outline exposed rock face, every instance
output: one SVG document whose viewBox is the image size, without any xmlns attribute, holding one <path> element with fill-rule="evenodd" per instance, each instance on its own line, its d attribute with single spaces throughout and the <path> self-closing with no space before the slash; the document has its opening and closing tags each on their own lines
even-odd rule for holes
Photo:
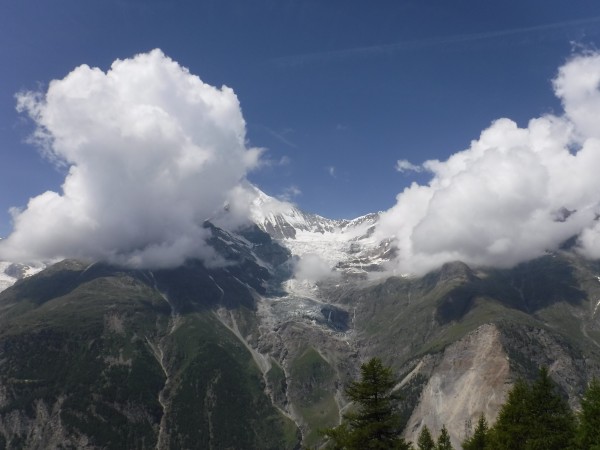
<svg viewBox="0 0 600 450">
<path fill-rule="evenodd" d="M 445 283 L 453 281 L 470 282 L 476 278 L 473 272 L 469 266 L 464 263 L 456 261 L 444 264 L 439 271 L 438 283 Z"/>
<path fill-rule="evenodd" d="M 482 412 L 493 423 L 511 385 L 516 377 L 534 378 L 539 365 L 546 365 L 574 408 L 588 380 L 600 374 L 600 262 L 589 262 L 568 251 L 547 255 L 511 269 L 471 268 L 460 262 L 449 263 L 421 278 L 406 276 L 375 280 L 372 272 L 383 269 L 395 250 L 391 242 L 377 242 L 373 232 L 377 214 L 349 221 L 331 221 L 295 210 L 275 207 L 273 213 L 257 218 L 257 226 L 230 232 L 207 221 L 211 247 L 229 263 L 222 267 L 206 267 L 199 261 L 189 261 L 180 268 L 148 272 L 66 260 L 17 283 L 15 277 L 33 274 L 0 261 L 0 314 L 0 446 L 38 448 L 43 443 L 62 442 L 77 448 L 298 448 L 300 435 L 304 446 L 317 447 L 323 442 L 317 430 L 337 424 L 348 403 L 343 388 L 359 375 L 360 364 L 377 355 L 402 378 L 397 387 L 404 399 L 401 412 L 406 423 L 406 437 L 414 442 L 424 424 L 436 435 L 445 424 L 457 449 L 465 436 L 465 422 L 475 423 Z M 313 253 L 329 264 L 336 276 L 317 282 L 294 278 L 295 262 Z"/>
<path fill-rule="evenodd" d="M 454 447 L 460 449 L 460 443 L 465 437 L 465 424 L 469 421 L 475 423 L 482 412 L 490 423 L 494 421 L 510 387 L 511 375 L 508 356 L 502 345 L 498 328 L 492 324 L 485 324 L 459 341 L 446 348 L 440 361 L 433 371 L 424 389 L 419 403 L 408 422 L 405 433 L 407 439 L 415 443 L 422 428 L 425 424 L 435 436 L 444 424 L 448 428 Z"/>
<path fill-rule="evenodd" d="M 58 398 L 54 405 L 50 407 L 41 399 L 36 400 L 32 414 L 26 414 L 20 411 L 14 411 L 0 419 L 0 435 L 4 436 L 6 448 L 25 448 L 33 450 L 39 450 L 64 446 L 69 446 L 80 449 L 94 448 L 89 445 L 88 438 L 84 435 L 69 435 L 66 431 L 60 417 L 61 408 L 65 398 Z"/>
<path fill-rule="evenodd" d="M 559 334 L 554 334 L 545 329 L 528 326 L 516 326 L 512 324 L 502 324 L 501 341 L 510 358 L 511 368 L 518 375 L 526 378 L 530 378 L 537 374 L 538 369 L 543 366 L 547 367 L 551 376 L 567 399 L 572 408 L 578 409 L 580 405 L 579 400 L 590 378 L 590 374 L 597 374 L 599 370 L 598 360 L 594 358 L 586 358 L 579 349 L 570 344 L 566 339 Z"/>
</svg>

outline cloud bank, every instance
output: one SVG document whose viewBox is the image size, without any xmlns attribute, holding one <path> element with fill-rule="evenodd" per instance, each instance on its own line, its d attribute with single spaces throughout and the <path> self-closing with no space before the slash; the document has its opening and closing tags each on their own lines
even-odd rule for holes
<svg viewBox="0 0 600 450">
<path fill-rule="evenodd" d="M 0 243 L 0 259 L 13 261 L 24 260 L 57 259 L 69 257 L 99 259 L 135 267 L 163 267 L 181 264 L 186 258 L 199 257 L 210 263 L 216 257 L 206 243 L 208 232 L 201 224 L 222 207 L 230 194 L 258 162 L 260 150 L 246 148 L 245 124 L 237 97 L 230 88 L 210 86 L 158 50 L 123 60 L 116 60 L 107 72 L 82 64 L 62 79 L 52 81 L 46 93 L 24 92 L 17 95 L 17 110 L 28 114 L 37 126 L 33 137 L 43 148 L 47 156 L 69 168 L 61 192 L 48 191 L 30 200 L 25 209 L 12 211 L 14 226 L 12 234 Z"/>
<path fill-rule="evenodd" d="M 206 242 L 209 231 L 201 225 L 228 204 L 229 214 L 221 215 L 219 223 L 231 228 L 248 220 L 255 195 L 245 180 L 247 172 L 259 164 L 260 150 L 246 148 L 245 124 L 237 97 L 230 88 L 209 86 L 158 50 L 127 59 L 115 61 L 107 72 L 82 65 L 62 79 L 51 81 L 47 92 L 24 92 L 17 95 L 17 108 L 30 116 L 36 126 L 33 137 L 49 158 L 69 169 L 60 193 L 49 191 L 31 199 L 25 209 L 13 209 L 14 231 L 0 242 L 0 260 L 24 261 L 72 258 L 103 260 L 135 267 L 173 267 L 194 256 L 212 264 L 219 261 Z M 413 184 L 397 196 L 397 204 L 382 215 L 376 233 L 381 238 L 392 237 L 399 251 L 393 270 L 405 273 L 423 273 L 449 261 L 461 260 L 470 264 L 507 267 L 556 249 L 566 240 L 577 235 L 576 250 L 589 258 L 600 258 L 600 63 L 600 54 L 590 53 L 574 57 L 559 70 L 553 84 L 565 113 L 532 119 L 524 129 L 509 119 L 497 120 L 466 148 L 445 161 L 431 160 L 418 166 L 400 159 L 395 168 L 400 171 L 425 171 L 433 175 L 428 185 Z M 296 278 L 315 281 L 331 271 L 317 256 L 304 258 L 297 266 Z"/>
<path fill-rule="evenodd" d="M 393 236 L 400 253 L 394 270 L 406 273 L 423 273 L 449 261 L 460 260 L 471 264 L 507 267 L 557 249 L 567 239 L 578 235 L 577 250 L 588 257 L 600 258 L 600 175 L 600 53 L 575 56 L 561 68 L 553 83 L 555 93 L 562 102 L 564 114 L 560 116 L 549 115 L 532 119 L 524 129 L 509 119 L 500 119 L 492 123 L 468 149 L 458 152 L 445 161 L 427 160 L 422 166 L 433 175 L 427 185 L 413 184 L 398 195 L 396 205 L 383 214 L 377 232 L 381 238 Z M 405 163 L 402 169 L 410 169 Z"/>
</svg>

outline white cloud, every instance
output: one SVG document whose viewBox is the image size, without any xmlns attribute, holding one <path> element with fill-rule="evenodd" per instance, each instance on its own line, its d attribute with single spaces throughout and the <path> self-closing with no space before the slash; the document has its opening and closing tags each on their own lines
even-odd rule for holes
<svg viewBox="0 0 600 450">
<path fill-rule="evenodd" d="M 397 196 L 397 204 L 383 215 L 377 231 L 381 237 L 393 236 L 400 252 L 395 269 L 401 272 L 422 273 L 448 261 L 461 260 L 474 265 L 510 266 L 558 248 L 566 239 L 579 234 L 578 248 L 581 253 L 596 258 L 600 257 L 600 226 L 596 220 L 600 211 L 600 178 L 597 174 L 600 165 L 600 54 L 589 54 L 575 57 L 561 68 L 554 82 L 555 91 L 563 103 L 565 114 L 560 117 L 550 115 L 531 120 L 526 128 L 520 128 L 510 119 L 500 119 L 491 124 L 469 148 L 453 155 L 445 161 L 431 160 L 422 165 L 433 174 L 427 185 L 413 184 Z M 399 168 L 411 168 L 411 163 L 399 161 Z M 567 218 L 560 212 L 573 211 Z"/>
<path fill-rule="evenodd" d="M 413 164 L 409 161 L 405 159 L 402 159 L 397 161 L 395 168 L 397 171 L 402 173 L 409 172 L 422 172 L 423 168 L 420 166 Z"/>
<path fill-rule="evenodd" d="M 326 261 L 316 254 L 309 253 L 303 255 L 298 261 L 295 267 L 294 274 L 296 279 L 300 281 L 306 281 L 314 283 L 339 276 L 329 265 Z"/>
<path fill-rule="evenodd" d="M 258 168 L 265 168 L 282 167 L 289 166 L 292 162 L 290 157 L 286 155 L 281 156 L 279 159 L 274 159 L 270 157 L 266 149 L 259 149 L 261 158 L 258 164 Z"/>
<path fill-rule="evenodd" d="M 600 80 L 600 55 L 589 54 L 588 56 L 578 56 L 559 69 L 558 75 L 554 81 L 554 88 L 556 93 L 561 99 L 566 114 L 575 126 L 580 138 L 584 140 L 591 137 L 600 138 L 600 129 L 598 125 L 600 120 L 600 92 L 599 88 Z"/>
<path fill-rule="evenodd" d="M 276 165 L 281 166 L 286 166 L 291 164 L 291 158 L 286 155 L 284 155 L 277 161 Z"/>
<path fill-rule="evenodd" d="M 327 169 L 328 172 L 331 177 L 335 178 L 336 176 L 336 168 L 333 166 L 328 166 Z"/>
<path fill-rule="evenodd" d="M 302 192 L 297 186 L 293 185 L 292 185 L 288 187 L 287 187 L 282 194 L 278 196 L 278 199 L 284 201 L 284 202 L 288 202 L 292 201 L 293 198 L 298 196 L 302 194 Z"/>
<path fill-rule="evenodd" d="M 205 242 L 208 232 L 201 224 L 222 207 L 229 194 L 258 162 L 261 150 L 245 148 L 245 124 L 236 95 L 226 85 L 219 89 L 205 83 L 158 50 L 123 60 L 116 60 L 107 72 L 82 64 L 62 79 L 51 82 L 46 93 L 24 92 L 17 95 L 18 110 L 27 113 L 36 124 L 35 138 L 51 158 L 66 165 L 68 170 L 61 192 L 46 192 L 30 200 L 25 210 L 13 210 L 14 229 L 11 235 L 0 243 L 0 259 L 11 260 L 57 259 L 67 257 L 101 259 L 137 267 L 175 266 L 190 257 L 200 257 L 209 262 L 216 257 Z"/>
</svg>

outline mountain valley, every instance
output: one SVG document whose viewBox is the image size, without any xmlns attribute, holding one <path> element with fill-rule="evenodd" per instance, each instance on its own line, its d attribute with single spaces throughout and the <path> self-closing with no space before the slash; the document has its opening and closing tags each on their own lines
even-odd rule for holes
<svg viewBox="0 0 600 450">
<path fill-rule="evenodd" d="M 229 231 L 218 217 L 204 224 L 212 235 L 208 243 L 228 263 L 212 267 L 194 259 L 174 269 L 140 270 L 113 266 L 102 262 L 66 260 L 46 267 L 38 263 L 27 266 L 1 262 L 0 325 L 0 448 L 281 448 L 317 447 L 323 442 L 318 429 L 336 425 L 348 404 L 343 387 L 357 376 L 360 363 L 376 355 L 393 368 L 399 381 L 406 438 L 414 442 L 424 424 L 436 433 L 445 424 L 457 449 L 482 412 L 492 423 L 512 383 L 519 377 L 532 378 L 544 364 L 574 409 L 590 378 L 600 375 L 600 262 L 583 259 L 567 248 L 507 269 L 471 267 L 457 260 L 423 276 L 390 273 L 388 266 L 396 251 L 392 241 L 379 241 L 374 232 L 379 216 L 375 213 L 350 221 L 331 220 L 307 213 L 258 192 L 252 212 L 253 225 Z"/>
</svg>

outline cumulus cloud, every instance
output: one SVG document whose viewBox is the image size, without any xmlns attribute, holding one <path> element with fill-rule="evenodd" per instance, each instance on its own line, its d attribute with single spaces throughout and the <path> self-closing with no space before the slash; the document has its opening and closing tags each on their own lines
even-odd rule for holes
<svg viewBox="0 0 600 450">
<path fill-rule="evenodd" d="M 397 171 L 402 173 L 409 172 L 422 172 L 423 170 L 424 169 L 420 166 L 413 164 L 409 161 L 405 159 L 402 159 L 397 161 L 395 168 Z"/>
<path fill-rule="evenodd" d="M 422 166 L 433 175 L 427 185 L 413 184 L 398 195 L 396 205 L 383 214 L 377 232 L 382 237 L 393 237 L 399 251 L 396 269 L 401 272 L 422 273 L 448 261 L 461 260 L 471 264 L 507 267 L 556 249 L 567 239 L 578 235 L 577 249 L 583 254 L 595 258 L 600 257 L 600 178 L 597 173 L 600 166 L 600 53 L 575 56 L 560 69 L 554 81 L 554 90 L 565 108 L 562 116 L 549 115 L 532 119 L 524 129 L 509 119 L 498 119 L 464 150 L 453 155 L 445 161 L 429 160 Z M 411 163 L 403 164 L 398 167 L 410 169 Z"/>
<path fill-rule="evenodd" d="M 301 256 L 295 266 L 294 275 L 297 280 L 302 281 L 306 281 L 314 283 L 335 277 L 339 274 L 334 272 L 327 262 L 318 255 L 310 253 Z"/>
<path fill-rule="evenodd" d="M 162 267 L 180 264 L 187 258 L 198 257 L 210 262 L 216 257 L 206 243 L 208 233 L 202 223 L 220 209 L 245 176 L 259 161 L 260 150 L 246 148 L 244 121 L 236 94 L 229 87 L 214 88 L 157 50 L 124 60 L 116 60 L 108 71 L 81 65 L 62 79 L 52 81 L 46 92 L 23 92 L 17 95 L 17 109 L 29 115 L 36 125 L 34 137 L 49 157 L 69 168 L 60 193 L 48 191 L 30 200 L 25 209 L 12 209 L 14 228 L 12 233 L 0 243 L 0 259 L 13 260 L 58 259 L 67 257 L 100 259 L 136 267 Z"/>
</svg>

